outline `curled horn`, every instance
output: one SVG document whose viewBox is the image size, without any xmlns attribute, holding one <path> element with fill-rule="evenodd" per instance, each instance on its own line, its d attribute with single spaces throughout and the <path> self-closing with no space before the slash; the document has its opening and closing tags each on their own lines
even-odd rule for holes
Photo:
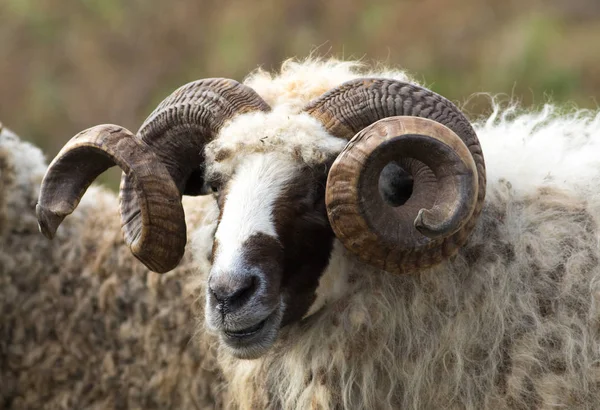
<svg viewBox="0 0 600 410">
<path fill-rule="evenodd" d="M 66 144 L 51 164 L 44 178 L 36 210 L 40 231 L 48 238 L 53 238 L 58 227 L 64 218 L 74 211 L 86 190 L 93 180 L 108 168 L 117 165 L 127 174 L 131 176 L 135 188 L 139 193 L 140 218 L 144 223 L 144 228 L 134 240 L 127 243 L 134 255 L 151 269 L 160 272 L 169 266 L 178 263 L 186 242 L 185 227 L 178 222 L 184 215 L 178 190 L 163 164 L 159 161 L 149 148 L 134 138 L 133 134 L 124 128 L 114 125 L 100 125 L 79 133 Z"/>
<path fill-rule="evenodd" d="M 98 126 L 82 132 L 70 141 L 51 164 L 43 181 L 37 208 L 37 213 L 41 231 L 51 238 L 64 218 L 74 210 L 85 191 L 94 179 L 108 168 L 116 164 L 124 171 L 121 183 L 120 200 L 122 227 L 125 241 L 135 256 L 151 270 L 162 273 L 175 268 L 183 256 L 186 240 L 186 228 L 181 199 L 182 195 L 197 195 L 202 193 L 203 151 L 204 145 L 214 138 L 224 123 L 236 115 L 257 110 L 266 111 L 271 108 L 251 89 L 233 80 L 217 78 L 200 80 L 184 85 L 167 97 L 146 120 L 135 137 L 119 126 Z"/>
<path fill-rule="evenodd" d="M 389 272 L 406 273 L 433 266 L 454 254 L 466 241 L 475 224 L 484 202 L 486 181 L 484 160 L 477 136 L 466 118 L 454 104 L 429 90 L 400 81 L 381 79 L 357 79 L 346 83 L 328 92 L 305 107 L 305 111 L 319 120 L 330 133 L 350 141 L 332 166 L 328 176 L 326 198 L 328 215 L 335 233 L 345 246 L 365 262 Z M 385 166 L 394 160 L 413 177 L 413 189 L 410 198 L 401 206 L 394 206 L 383 199 L 378 190 L 380 175 Z"/>
</svg>

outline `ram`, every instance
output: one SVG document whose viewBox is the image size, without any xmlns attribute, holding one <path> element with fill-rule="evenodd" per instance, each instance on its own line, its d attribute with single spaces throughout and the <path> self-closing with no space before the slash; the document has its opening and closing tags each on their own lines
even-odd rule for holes
<svg viewBox="0 0 600 410">
<path fill-rule="evenodd" d="M 99 125 L 82 132 L 69 141 L 46 170 L 35 211 L 40 229 L 52 242 L 33 232 L 33 204 L 43 164 L 38 151 L 25 143 L 0 141 L 0 178 L 4 178 L 4 230 L 1 237 L 2 289 L 2 394 L 6 408 L 39 408 L 41 403 L 60 408 L 144 407 L 272 409 L 405 408 L 600 408 L 600 194 L 600 115 L 590 112 L 561 113 L 551 105 L 533 113 L 495 106 L 489 118 L 471 123 L 453 103 L 415 83 L 404 72 L 370 72 L 350 61 L 287 61 L 277 76 L 258 70 L 241 84 L 229 79 L 205 79 L 186 84 L 164 100 L 135 134 L 117 125 Z M 113 195 L 95 186 L 83 194 L 98 175 L 115 164 L 123 170 L 119 205 Z M 122 235 L 116 224 L 116 208 L 120 209 Z"/>
</svg>

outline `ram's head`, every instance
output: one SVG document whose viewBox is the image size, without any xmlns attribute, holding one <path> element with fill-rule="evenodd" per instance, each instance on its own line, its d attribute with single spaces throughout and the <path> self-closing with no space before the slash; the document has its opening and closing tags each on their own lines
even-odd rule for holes
<svg viewBox="0 0 600 410">
<path fill-rule="evenodd" d="M 273 345 L 282 326 L 300 320 L 315 302 L 319 280 L 328 268 L 336 237 L 360 262 L 391 273 L 409 273 L 432 266 L 453 255 L 465 242 L 481 210 L 485 191 L 485 167 L 478 140 L 467 119 L 451 102 L 424 88 L 393 80 L 364 78 L 346 82 L 296 111 L 270 107 L 253 89 L 228 79 L 205 79 L 185 85 L 163 101 L 144 123 L 136 136 L 119 126 L 100 125 L 79 133 L 67 144 L 52 163 L 43 182 L 37 211 L 41 232 L 51 238 L 65 216 L 74 210 L 87 187 L 101 172 L 116 164 L 124 171 L 120 193 L 122 226 L 126 243 L 137 258 L 153 271 L 165 272 L 174 268 L 182 257 L 187 239 L 181 195 L 214 195 L 220 211 L 212 252 L 212 270 L 208 276 L 206 321 L 236 357 L 257 358 Z"/>
</svg>

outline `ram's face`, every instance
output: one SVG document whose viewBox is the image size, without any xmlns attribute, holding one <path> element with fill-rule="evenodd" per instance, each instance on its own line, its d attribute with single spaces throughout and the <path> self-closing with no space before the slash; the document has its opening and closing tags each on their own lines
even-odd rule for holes
<svg viewBox="0 0 600 410">
<path fill-rule="evenodd" d="M 219 333 L 222 340 L 236 356 L 247 358 L 259 356 L 272 345 L 281 326 L 299 320 L 308 310 L 315 299 L 315 292 L 321 275 L 328 263 L 334 238 L 326 213 L 325 200 L 325 187 L 328 165 L 308 167 L 283 154 L 254 153 L 237 159 L 237 165 L 229 177 L 213 174 L 210 181 L 220 209 L 220 217 L 214 240 L 212 259 L 213 264 L 208 280 L 206 314 L 207 324 Z"/>
</svg>

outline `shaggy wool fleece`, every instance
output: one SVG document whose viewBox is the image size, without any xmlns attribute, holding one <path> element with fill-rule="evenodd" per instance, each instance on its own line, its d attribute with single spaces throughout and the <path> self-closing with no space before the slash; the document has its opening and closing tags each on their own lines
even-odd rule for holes
<svg viewBox="0 0 600 410">
<path fill-rule="evenodd" d="M 52 243 L 37 233 L 33 207 L 45 165 L 38 150 L 4 133 L 0 135 L 0 409 L 146 408 L 333 409 L 461 409 L 600 408 L 600 157 L 600 114 L 583 111 L 564 113 L 549 105 L 533 113 L 492 103 L 492 115 L 474 123 L 486 158 L 488 179 L 486 203 L 475 231 L 462 252 L 438 267 L 410 276 L 395 276 L 361 265 L 337 243 L 331 262 L 338 277 L 323 279 L 344 284 L 320 299 L 324 304 L 301 322 L 284 328 L 274 348 L 259 360 L 243 361 L 230 357 L 203 328 L 204 284 L 209 267 L 207 260 L 218 213 L 211 198 L 195 198 L 185 202 L 191 246 L 179 268 L 163 276 L 150 273 L 124 247 L 118 223 L 117 198 L 99 187 L 89 190 L 75 213 L 66 219 Z M 311 60 L 285 63 L 278 75 L 258 71 L 245 80 L 278 112 L 295 113 L 309 100 L 340 83 L 367 72 L 355 63 Z M 408 80 L 404 73 L 387 71 L 378 75 Z"/>
<path fill-rule="evenodd" d="M 231 403 L 237 408 L 309 408 L 326 409 L 349 408 L 405 409 L 474 408 L 600 408 L 600 256 L 598 223 L 600 218 L 600 114 L 585 111 L 561 112 L 549 104 L 536 112 L 523 112 L 515 106 L 502 107 L 492 100 L 493 114 L 475 124 L 487 162 L 488 182 L 486 204 L 474 233 L 460 254 L 438 267 L 413 276 L 394 276 L 359 264 L 338 245 L 331 259 L 338 266 L 335 279 L 345 290 L 330 298 L 325 307 L 301 323 L 285 328 L 272 351 L 259 360 L 241 361 L 229 356 L 225 349 L 219 351 L 219 360 L 229 385 Z M 303 63 L 286 62 L 279 77 L 258 71 L 246 81 L 274 107 L 275 116 L 286 110 L 293 116 L 306 102 L 339 83 L 366 73 L 353 63 L 307 61 Z M 269 128 L 270 149 L 290 152 L 298 142 L 284 130 L 278 139 L 275 128 Z M 217 151 L 241 138 L 227 131 L 235 127 L 235 120 L 208 149 Z M 255 152 L 263 143 L 254 132 L 247 132 L 237 151 Z M 299 157 L 309 164 L 319 159 L 305 149 Z M 387 72 L 384 76 L 406 80 L 404 73 Z"/>
<path fill-rule="evenodd" d="M 44 240 L 38 230 L 34 209 L 41 180 L 46 167 L 40 151 L 29 144 L 20 141 L 13 135 L 5 132 L 0 135 L 0 194 L 5 205 L 0 215 L 4 221 L 0 235 L 0 409 L 212 409 L 220 404 L 219 388 L 221 381 L 212 357 L 209 337 L 193 339 L 194 325 L 193 307 L 197 307 L 201 315 L 202 304 L 196 304 L 197 291 L 186 284 L 186 278 L 198 268 L 187 256 L 177 269 L 163 276 L 148 271 L 134 258 L 124 244 L 119 226 L 118 201 L 114 194 L 97 187 L 89 190 L 75 213 L 67 218 L 53 241 Z M 206 203 L 205 199 L 190 199 L 187 215 L 189 225 L 201 225 Z"/>
</svg>

